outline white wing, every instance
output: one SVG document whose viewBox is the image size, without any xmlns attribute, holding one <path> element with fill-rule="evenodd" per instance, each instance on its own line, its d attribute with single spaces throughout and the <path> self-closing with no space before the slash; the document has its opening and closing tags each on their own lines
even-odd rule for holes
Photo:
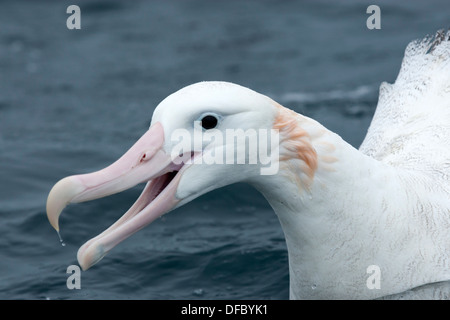
<svg viewBox="0 0 450 320">
<path fill-rule="evenodd" d="M 365 139 L 360 147 L 361 152 L 383 162 L 396 166 L 425 171 L 437 178 L 442 179 L 448 183 L 450 175 L 450 31 L 439 31 L 435 36 L 412 42 L 407 46 L 399 75 L 394 84 L 381 83 L 377 108 Z"/>
</svg>

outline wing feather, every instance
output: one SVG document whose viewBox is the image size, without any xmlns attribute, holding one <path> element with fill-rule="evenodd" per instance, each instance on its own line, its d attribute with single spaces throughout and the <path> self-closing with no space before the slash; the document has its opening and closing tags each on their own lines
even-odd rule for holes
<svg viewBox="0 0 450 320">
<path fill-rule="evenodd" d="M 427 171 L 448 181 L 450 174 L 450 31 L 440 31 L 434 36 L 412 42 L 407 46 L 399 74 L 394 84 L 382 83 L 380 89 L 378 105 L 364 141 L 360 147 L 360 151 L 376 159 L 399 167 L 412 168 Z"/>
</svg>

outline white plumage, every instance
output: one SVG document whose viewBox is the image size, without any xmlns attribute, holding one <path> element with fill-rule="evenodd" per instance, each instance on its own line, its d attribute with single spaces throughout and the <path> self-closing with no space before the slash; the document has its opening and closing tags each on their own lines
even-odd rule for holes
<svg viewBox="0 0 450 320">
<path fill-rule="evenodd" d="M 47 214 L 52 225 L 58 230 L 58 216 L 67 203 L 85 201 L 115 193 L 138 183 L 150 180 L 141 196 L 125 215 L 110 228 L 81 247 L 78 253 L 79 262 L 85 270 L 96 263 L 118 243 L 162 215 L 211 190 L 240 181 L 250 183 L 264 195 L 277 214 L 285 235 L 289 255 L 290 295 L 291 299 L 356 299 L 391 298 L 450 299 L 450 32 L 439 32 L 436 36 L 412 43 L 407 47 L 399 75 L 395 84 L 381 84 L 378 106 L 364 142 L 358 150 L 316 121 L 287 109 L 265 96 L 235 84 L 220 82 L 205 82 L 192 85 L 172 94 L 159 104 L 153 115 L 151 127 L 125 155 L 109 167 L 96 173 L 64 178 L 53 187 L 47 202 Z M 227 129 L 278 129 L 280 134 L 279 157 L 279 171 L 273 175 L 261 175 L 258 166 L 192 164 L 174 165 L 170 156 L 174 142 L 169 139 L 175 130 L 182 128 L 193 132 L 193 122 L 206 114 L 218 116 L 216 130 L 223 132 Z M 207 146 L 208 150 L 222 151 L 226 146 L 215 140 Z M 374 268 L 379 271 L 378 286 L 369 285 Z M 200 159 L 205 153 L 188 150 L 187 154 Z"/>
<path fill-rule="evenodd" d="M 272 184 L 268 181 L 256 184 L 272 205 L 280 218 L 286 236 L 289 253 L 291 281 L 291 298 L 338 298 L 450 299 L 450 32 L 439 31 L 436 36 L 408 44 L 398 77 L 394 84 L 383 83 L 380 88 L 379 103 L 366 137 L 358 152 L 330 131 L 323 133 L 320 125 L 300 115 L 297 123 L 308 131 L 319 160 L 314 179 L 305 195 L 275 191 L 278 185 L 286 185 L 282 180 Z M 366 272 L 370 264 L 380 267 L 380 289 L 368 289 L 367 282 L 371 274 Z M 291 159 L 287 175 L 296 176 L 301 175 L 300 165 Z M 292 182 L 290 188 L 297 190 Z"/>
<path fill-rule="evenodd" d="M 450 115 L 450 31 L 439 31 L 435 36 L 411 42 L 406 49 L 400 72 L 394 84 L 383 83 L 380 88 L 379 102 L 367 135 L 360 148 L 361 152 L 381 162 L 396 168 L 407 196 L 399 205 L 406 209 L 405 217 L 398 215 L 399 222 L 408 225 L 414 224 L 416 228 L 415 232 L 420 235 L 417 241 L 420 256 L 429 261 L 429 268 L 425 268 L 425 262 L 420 262 L 420 258 L 406 266 L 404 272 L 413 274 L 423 272 L 423 283 L 437 281 L 392 297 L 393 298 L 450 299 Z M 397 201 L 394 193 L 389 201 Z M 411 288 L 421 284 L 412 282 Z M 399 255 L 408 253 L 399 250 Z M 398 234 L 398 242 L 403 239 Z M 430 274 L 427 281 L 426 273 Z"/>
<path fill-rule="evenodd" d="M 444 178 L 448 179 L 450 162 L 450 50 L 449 33 L 441 31 L 434 37 L 429 37 L 423 40 L 411 42 L 406 49 L 400 72 L 394 84 L 383 83 L 380 88 L 379 102 L 372 122 L 366 137 L 360 148 L 362 152 L 378 160 L 395 165 L 428 171 L 432 175 L 439 179 Z"/>
</svg>

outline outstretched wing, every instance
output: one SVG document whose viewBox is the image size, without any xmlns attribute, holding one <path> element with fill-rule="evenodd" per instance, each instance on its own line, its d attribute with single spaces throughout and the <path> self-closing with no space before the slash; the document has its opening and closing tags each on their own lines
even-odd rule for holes
<svg viewBox="0 0 450 320">
<path fill-rule="evenodd" d="M 360 147 L 361 152 L 381 161 L 396 166 L 424 170 L 435 176 L 448 181 L 450 176 L 450 31 L 440 31 L 435 35 L 424 39 L 411 42 L 406 49 L 400 72 L 394 84 L 381 83 L 377 108 L 365 139 Z"/>
</svg>

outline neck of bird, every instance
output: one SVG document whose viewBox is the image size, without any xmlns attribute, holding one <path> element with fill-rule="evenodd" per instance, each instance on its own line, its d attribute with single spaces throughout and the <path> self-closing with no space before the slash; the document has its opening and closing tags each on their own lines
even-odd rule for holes
<svg viewBox="0 0 450 320">
<path fill-rule="evenodd" d="M 402 269 L 410 268 L 420 254 L 414 235 L 414 226 L 407 225 L 408 219 L 401 219 L 409 212 L 399 204 L 412 201 L 412 196 L 405 194 L 402 179 L 395 169 L 363 154 L 314 120 L 280 109 L 284 115 L 279 115 L 274 125 L 280 128 L 279 171 L 276 175 L 259 176 L 249 182 L 264 195 L 278 216 L 285 236 L 289 255 L 290 281 L 290 297 L 294 299 L 323 298 L 327 299 L 334 298 L 375 298 L 411 288 L 402 288 Z M 412 253 L 402 255 L 406 251 Z"/>
</svg>

